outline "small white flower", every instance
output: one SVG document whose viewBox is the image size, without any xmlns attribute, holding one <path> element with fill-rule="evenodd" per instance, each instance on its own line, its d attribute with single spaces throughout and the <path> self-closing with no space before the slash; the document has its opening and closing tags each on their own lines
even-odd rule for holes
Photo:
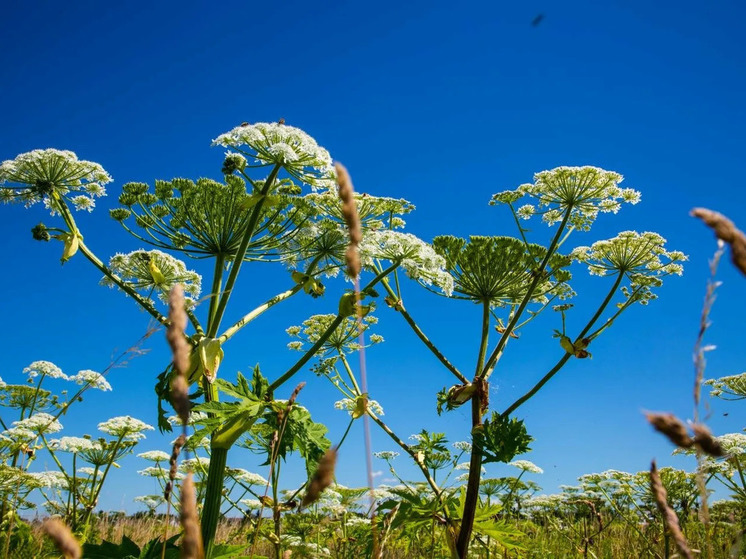
<svg viewBox="0 0 746 559">
<path fill-rule="evenodd" d="M 53 363 L 48 361 L 34 361 L 22 371 L 28 375 L 30 379 L 32 379 L 38 376 L 46 376 L 51 378 L 68 380 L 68 376 L 64 374 L 60 368 Z"/>
<path fill-rule="evenodd" d="M 100 449 L 100 444 L 89 439 L 78 437 L 74 437 L 66 436 L 59 439 L 54 439 L 49 442 L 50 449 L 66 452 L 76 453 L 84 451 Z"/>
<path fill-rule="evenodd" d="M 153 427 L 137 419 L 130 416 L 119 416 L 98 424 L 98 429 L 103 432 L 113 436 L 121 438 L 124 440 L 136 441 L 145 438 L 143 431 L 155 429 Z"/>
<path fill-rule="evenodd" d="M 452 444 L 454 448 L 460 451 L 465 452 L 471 452 L 472 448 L 472 444 L 466 441 L 457 441 Z"/>
<path fill-rule="evenodd" d="M 20 421 L 14 421 L 12 424 L 19 428 L 34 432 L 36 434 L 46 434 L 55 433 L 61 431 L 63 427 L 51 414 L 41 412 L 43 413 L 37 413 L 30 417 Z"/>
<path fill-rule="evenodd" d="M 82 370 L 69 379 L 80 385 L 88 385 L 94 388 L 104 391 L 110 391 L 113 389 L 104 376 L 99 373 L 92 370 Z"/>
<path fill-rule="evenodd" d="M 530 461 L 526 460 L 516 460 L 508 464 L 530 473 L 540 474 L 544 473 L 543 469 L 537 466 Z"/>
<path fill-rule="evenodd" d="M 170 455 L 164 451 L 158 450 L 145 451 L 147 452 L 139 453 L 137 456 L 146 460 L 156 462 L 165 462 L 170 460 Z"/>
<path fill-rule="evenodd" d="M 381 452 L 377 452 L 373 453 L 373 456 L 377 458 L 386 460 L 390 460 L 394 459 L 400 455 L 400 453 L 395 451 L 379 451 Z"/>
<path fill-rule="evenodd" d="M 255 485 L 264 486 L 268 485 L 268 481 L 260 475 L 240 468 L 227 468 L 226 473 L 238 481 L 247 485 Z"/>
</svg>

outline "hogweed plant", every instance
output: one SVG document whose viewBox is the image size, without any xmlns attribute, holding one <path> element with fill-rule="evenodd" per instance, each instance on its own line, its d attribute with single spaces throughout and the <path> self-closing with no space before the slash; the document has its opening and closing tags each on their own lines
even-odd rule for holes
<svg viewBox="0 0 746 559">
<path fill-rule="evenodd" d="M 683 253 L 665 250 L 665 239 L 654 233 L 625 232 L 586 247 L 567 248 L 573 231 L 588 231 L 601 213 L 617 213 L 623 204 L 639 202 L 639 192 L 619 187 L 621 175 L 593 167 L 563 167 L 535 174 L 534 182 L 494 195 L 490 204 L 507 209 L 517 228 L 517 236 L 436 237 L 431 245 L 402 229 L 414 206 L 407 201 L 355 193 L 344 176 L 337 193 L 335 171 L 330 154 L 305 132 L 281 122 L 240 125 L 217 137 L 212 144 L 227 150 L 222 167 L 222 180 L 178 178 L 149 185 L 135 181 L 125 184 L 110 216 L 144 245 L 141 249 L 103 259 L 86 244 L 74 210 L 92 210 L 111 178 L 97 163 L 79 160 L 71 151 L 36 150 L 0 164 L 0 199 L 29 206 L 42 202 L 56 220 L 54 226 L 39 224 L 31 231 L 36 240 L 62 242 L 62 262 L 81 255 L 102 273 L 102 283 L 122 291 L 163 326 L 171 323 L 162 308 L 173 285 L 183 284 L 188 329 L 181 335 L 189 350 L 184 367 L 189 399 L 202 398 L 193 408 L 194 440 L 210 438 L 200 515 L 206 555 L 212 554 L 220 510 L 241 504 L 225 494 L 228 450 L 240 442 L 265 455 L 272 494 L 271 498 L 274 518 L 278 516 L 278 470 L 286 452 L 297 450 L 314 476 L 329 444 L 321 428 L 300 405 L 276 398 L 275 394 L 316 357 L 311 370 L 331 381 L 342 392 L 341 408 L 350 412 L 350 425 L 357 419 L 372 420 L 417 464 L 432 495 L 428 523 L 437 522 L 452 557 L 466 558 L 475 528 L 510 546 L 511 540 L 492 519 L 498 506 L 480 503 L 480 476 L 485 463 L 508 463 L 528 449 L 531 438 L 515 411 L 541 389 L 571 358 L 590 358 L 589 346 L 635 303 L 647 304 L 668 275 L 682 273 Z M 373 334 L 363 341 L 365 330 L 373 325 L 377 298 L 399 314 L 455 381 L 437 394 L 438 412 L 449 412 L 467 403 L 472 407 L 466 487 L 458 493 L 446 488 L 433 466 L 442 458 L 434 441 L 409 445 L 382 420 L 382 408 L 365 389 L 364 358 L 357 374 L 349 355 L 383 339 Z M 219 375 L 227 343 L 271 308 L 296 296 L 324 297 L 327 281 L 342 273 L 355 282 L 326 315 L 315 315 L 288 330 L 299 357 L 286 371 L 272 371 L 268 378 L 256 368 L 250 381 L 239 374 L 233 383 Z M 488 400 L 489 384 L 508 345 L 535 317 L 552 308 L 557 314 L 558 359 L 530 391 L 498 412 Z M 404 276 L 443 297 L 476 303 L 480 309 L 472 370 L 458 368 L 430 338 L 404 305 Z M 244 264 L 255 268 L 273 263 L 289 267 L 287 285 L 252 308 L 235 312 L 230 304 Z M 578 321 L 569 300 L 574 294 L 569 267 L 579 263 L 610 282 L 608 293 L 585 321 Z M 170 430 L 165 402 L 179 407 L 172 390 L 178 376 L 173 363 L 158 378 L 160 430 Z M 525 221 L 540 218 L 552 231 L 546 247 L 530 239 Z M 212 276 L 205 281 L 178 257 L 212 261 Z M 386 529 L 407 516 L 399 510 L 371 523 Z"/>
<path fill-rule="evenodd" d="M 79 403 L 87 390 L 111 391 L 112 387 L 105 376 L 109 370 L 141 352 L 139 343 L 123 353 L 102 373 L 86 369 L 69 376 L 51 361 L 35 361 L 23 370 L 28 384 L 0 384 L 0 405 L 6 409 L 0 420 L 3 430 L 0 434 L 0 453 L 2 521 L 5 528 L 4 557 L 8 556 L 11 538 L 21 510 L 36 508 L 39 503 L 51 514 L 59 516 L 84 542 L 88 536 L 98 500 L 112 467 L 118 467 L 120 459 L 131 453 L 140 440 L 145 437 L 144 432 L 153 428 L 145 423 L 129 416 L 115 417 L 98 424 L 99 436 L 60 436 L 63 426 L 59 419 L 68 413 L 70 407 Z M 33 471 L 33 465 L 40 457 L 51 460 L 54 470 Z M 69 382 L 72 388 L 52 391 L 48 385 Z"/>
</svg>

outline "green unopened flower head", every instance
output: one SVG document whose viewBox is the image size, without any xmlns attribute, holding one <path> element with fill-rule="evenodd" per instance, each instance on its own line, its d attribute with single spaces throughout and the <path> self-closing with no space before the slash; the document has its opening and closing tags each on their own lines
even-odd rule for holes
<svg viewBox="0 0 746 559">
<path fill-rule="evenodd" d="M 620 174 L 591 166 L 572 167 L 564 166 L 534 174 L 534 183 L 523 184 L 514 190 L 505 191 L 494 195 L 490 203 L 494 205 L 502 203 L 513 205 L 525 196 L 533 202 L 522 206 L 515 213 L 522 219 L 528 219 L 539 214 L 548 225 L 561 221 L 566 212 L 570 212 L 569 223 L 577 229 L 588 230 L 599 213 L 617 213 L 623 203 L 636 204 L 640 199 L 640 193 L 632 189 L 623 189 L 618 186 L 624 178 Z"/>
<path fill-rule="evenodd" d="M 307 220 L 311 205 L 302 202 L 302 198 L 285 193 L 277 193 L 264 197 L 247 192 L 246 182 L 240 176 L 226 175 L 224 183 L 205 178 L 194 181 L 178 178 L 171 181 L 155 181 L 154 194 L 146 183 L 128 183 L 124 185 L 118 202 L 123 206 L 110 211 L 110 216 L 138 238 L 158 248 L 183 252 L 195 258 L 203 258 L 218 255 L 230 259 L 238 250 L 257 203 L 262 200 L 262 206 L 255 232 L 247 249 L 246 259 L 267 259 L 269 255 L 276 257 L 287 237 L 291 237 L 299 225 Z M 145 230 L 145 235 L 139 232 L 127 222 L 132 215 L 137 228 Z M 278 184 L 287 184 L 281 180 Z"/>
<path fill-rule="evenodd" d="M 525 295 L 533 279 L 534 270 L 546 253 L 546 249 L 538 245 L 525 245 L 522 241 L 509 237 L 472 236 L 468 240 L 450 236 L 438 236 L 433 241 L 436 252 L 445 259 L 447 271 L 453 276 L 454 288 L 454 298 L 466 299 L 476 301 L 489 301 L 492 306 L 501 306 L 521 301 Z M 571 261 L 566 257 L 556 254 L 550 260 L 547 272 L 535 289 L 535 300 L 542 301 L 549 293 L 564 296 L 572 292 L 565 286 L 571 275 L 565 268 Z"/>
<path fill-rule="evenodd" d="M 633 231 L 625 231 L 611 239 L 598 241 L 589 247 L 578 247 L 572 251 L 571 257 L 587 265 L 591 274 L 601 276 L 623 274 L 629 278 L 631 286 L 623 286 L 622 290 L 626 297 L 644 304 L 656 297 L 650 289 L 661 286 L 664 277 L 674 274 L 679 276 L 683 274 L 682 262 L 687 260 L 687 256 L 679 251 L 667 251 L 664 247 L 666 240 L 657 233 L 647 232 L 641 234 Z"/>
<path fill-rule="evenodd" d="M 43 223 L 39 223 L 39 224 L 33 227 L 31 231 L 32 232 L 32 236 L 34 240 L 43 241 L 48 241 L 52 238 L 47 228 Z"/>
<path fill-rule="evenodd" d="M 0 186 L 0 200 L 6 202 L 22 202 L 28 207 L 43 200 L 53 213 L 58 213 L 60 199 L 67 198 L 76 209 L 91 211 L 95 205 L 94 198 L 106 195 L 104 185 L 112 181 L 108 173 L 97 163 L 81 160 L 71 151 L 52 149 L 39 149 L 19 155 L 14 160 L 7 160 L 0 164 L 0 185 L 8 184 L 13 186 Z"/>
<path fill-rule="evenodd" d="M 331 189 L 334 185 L 334 170 L 331 158 L 327 150 L 319 146 L 313 138 L 298 128 L 279 123 L 261 123 L 243 124 L 219 136 L 213 141 L 213 145 L 229 147 L 257 161 L 258 165 L 280 165 L 292 176 L 309 185 L 315 190 Z"/>
<path fill-rule="evenodd" d="M 201 288 L 201 276 L 195 272 L 188 270 L 185 263 L 164 252 L 157 250 L 138 250 L 125 254 L 118 254 L 110 259 L 109 268 L 118 276 L 129 283 L 135 288 L 148 294 L 154 290 L 165 300 L 172 287 L 177 284 L 181 284 L 186 294 L 195 299 L 199 296 Z M 100 283 L 113 287 L 113 282 L 105 276 Z"/>
</svg>

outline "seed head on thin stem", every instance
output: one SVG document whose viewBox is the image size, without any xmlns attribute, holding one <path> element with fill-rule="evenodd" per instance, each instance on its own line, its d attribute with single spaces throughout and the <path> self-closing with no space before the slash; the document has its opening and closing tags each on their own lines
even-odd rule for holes
<svg viewBox="0 0 746 559">
<path fill-rule="evenodd" d="M 186 379 L 189 369 L 191 348 L 185 337 L 185 331 L 187 320 L 183 290 L 181 285 L 177 284 L 171 290 L 169 297 L 169 323 L 166 336 L 172 351 L 174 367 L 177 374 L 171 384 L 171 394 L 173 404 L 181 420 L 183 425 L 187 425 L 191 406 L 188 396 L 188 383 Z"/>
<path fill-rule="evenodd" d="M 336 162 L 335 167 L 337 176 L 338 190 L 338 194 L 342 204 L 342 213 L 349 232 L 350 241 L 345 256 L 349 275 L 354 278 L 358 276 L 361 270 L 361 265 L 360 258 L 358 254 L 358 246 L 362 239 L 362 228 L 354 197 L 354 191 L 348 171 L 342 164 Z"/>
<path fill-rule="evenodd" d="M 196 503 L 195 486 L 190 472 L 181 484 L 181 521 L 184 532 L 181 545 L 181 559 L 204 559 L 204 554 L 203 545 Z"/>
<path fill-rule="evenodd" d="M 317 500 L 325 489 L 330 486 L 333 481 L 337 454 L 336 449 L 330 449 L 324 454 L 314 475 L 309 484 L 305 495 L 302 501 L 301 507 L 305 507 L 311 504 Z"/>
</svg>

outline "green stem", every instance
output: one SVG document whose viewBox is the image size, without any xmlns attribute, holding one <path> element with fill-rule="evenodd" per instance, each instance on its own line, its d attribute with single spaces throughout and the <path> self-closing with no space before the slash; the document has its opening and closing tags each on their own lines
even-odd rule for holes
<svg viewBox="0 0 746 559">
<path fill-rule="evenodd" d="M 360 396 L 362 393 L 357 382 L 355 378 L 352 370 L 350 366 L 343 353 L 340 350 L 339 354 L 345 370 L 347 373 L 354 387 L 354 392 L 355 396 Z"/>
<path fill-rule="evenodd" d="M 401 299 L 398 295 L 390 286 L 387 280 L 383 280 L 382 284 L 391 297 L 395 298 L 397 302 L 395 309 L 400 312 L 401 315 L 409 325 L 414 332 L 439 361 L 464 384 L 468 383 L 467 377 L 460 372 L 438 349 L 429 339 L 419 327 L 415 321 L 404 307 Z"/>
<path fill-rule="evenodd" d="M 517 409 L 521 405 L 532 397 L 562 368 L 573 354 L 565 353 L 559 361 L 555 365 L 536 385 L 507 408 L 501 415 L 501 417 L 507 417 Z M 597 311 L 575 340 L 583 339 L 593 326 L 610 302 L 621 282 L 624 275 L 620 273 L 617 278 L 612 288 Z"/>
<path fill-rule="evenodd" d="M 158 312 L 151 302 L 140 295 L 133 288 L 112 272 L 102 262 L 85 244 L 81 239 L 79 242 L 79 249 L 86 258 L 101 272 L 121 289 L 131 297 L 147 312 L 157 320 L 161 325 L 168 325 L 168 319 Z"/>
<path fill-rule="evenodd" d="M 479 491 L 482 463 L 482 453 L 477 444 L 472 444 L 472 451 L 470 459 L 469 472 L 461 523 L 456 543 L 456 548 L 458 555 L 461 559 L 466 559 L 471 539 L 479 496 Z M 482 302 L 483 310 L 479 351 L 475 371 L 475 382 L 480 381 L 480 373 L 483 369 L 489 338 L 490 316 L 490 303 L 488 299 Z M 472 421 L 472 433 L 482 425 L 482 409 L 485 396 L 480 382 L 471 399 Z"/>
<path fill-rule="evenodd" d="M 224 255 L 221 253 L 216 256 L 214 268 L 212 288 L 210 294 L 210 300 L 207 325 L 208 331 L 210 330 L 215 318 L 215 313 L 221 294 L 221 290 L 225 259 Z"/>
<path fill-rule="evenodd" d="M 239 330 L 259 316 L 267 310 L 278 303 L 283 301 L 294 295 L 303 289 L 303 285 L 298 284 L 292 288 L 276 295 L 258 307 L 251 311 L 229 328 L 224 331 L 218 338 L 221 344 L 222 344 L 236 334 Z"/>
<path fill-rule="evenodd" d="M 502 352 L 524 310 L 532 298 L 534 292 L 552 255 L 556 249 L 564 229 L 569 219 L 572 210 L 572 206 L 568 207 L 558 230 L 553 238 L 545 256 L 538 268 L 533 272 L 533 279 L 527 290 L 525 295 L 518 308 L 507 325 L 497 345 L 488 359 L 482 371 L 480 376 L 487 378 L 496 364 L 498 359 Z"/>
<path fill-rule="evenodd" d="M 201 522 L 202 528 L 202 538 L 204 547 L 205 557 L 210 557 L 212 553 L 215 542 L 215 537 L 219 518 L 222 499 L 222 493 L 228 450 L 223 448 L 215 448 L 211 449 L 210 463 L 207 478 L 205 495 Z"/>
<path fill-rule="evenodd" d="M 224 290 L 221 294 L 214 314 L 212 323 L 209 326 L 207 335 L 211 338 L 215 337 L 219 328 L 222 319 L 240 270 L 243 260 L 256 228 L 267 195 L 275 181 L 281 167 L 281 165 L 275 165 L 265 182 L 262 189 L 259 194 L 260 198 L 253 208 L 252 214 L 247 225 L 247 228 L 237 251 L 233 258 L 230 272 L 226 281 Z"/>
</svg>

